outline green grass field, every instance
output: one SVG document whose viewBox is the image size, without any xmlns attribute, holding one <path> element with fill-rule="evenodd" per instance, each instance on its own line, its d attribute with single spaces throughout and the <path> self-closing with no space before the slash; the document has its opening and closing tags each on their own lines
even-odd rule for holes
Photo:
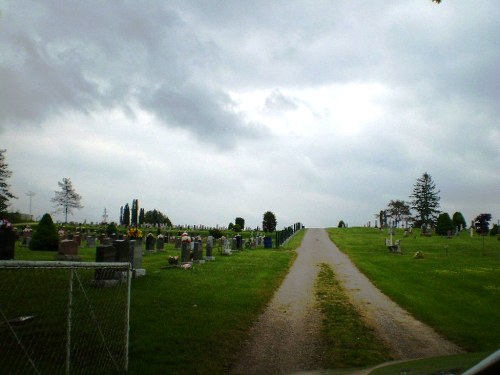
<svg viewBox="0 0 500 375">
<path fill-rule="evenodd" d="M 143 257 L 143 266 L 147 271 L 147 277 L 133 279 L 132 294 L 129 373 L 208 374 L 227 373 L 251 325 L 263 310 L 284 277 L 296 254 L 293 250 L 299 246 L 305 232 L 301 231 L 285 246 L 278 250 L 258 249 L 244 251 L 231 256 L 222 256 L 214 251 L 217 260 L 196 266 L 190 271 L 167 267 L 167 256 L 180 254 L 170 243 L 165 253 L 147 254 Z M 420 237 L 418 231 L 412 237 L 403 238 L 402 230 L 397 231 L 394 239 L 402 239 L 403 254 L 390 254 L 385 245 L 386 232 L 371 228 L 328 229 L 332 239 L 378 287 L 418 318 L 434 327 L 445 336 L 472 352 L 484 352 L 477 355 L 483 357 L 500 346 L 500 329 L 497 324 L 500 317 L 500 241 L 492 237 L 483 238 L 476 236 L 472 238 L 466 233 L 451 239 L 436 237 Z M 331 271 L 324 269 L 322 275 L 324 284 L 333 283 L 330 290 L 317 289 L 319 293 L 332 301 L 341 298 L 342 291 L 337 288 Z M 16 260 L 53 260 L 55 252 L 34 252 L 19 246 L 16 250 Z M 83 261 L 95 261 L 95 248 L 80 248 Z M 346 342 L 356 340 L 359 330 L 343 329 Z M 334 336 L 339 334 L 345 323 L 341 320 L 338 328 L 332 326 L 326 335 Z M 366 359 L 364 363 L 374 363 L 385 358 L 383 353 L 374 353 L 375 357 Z M 424 252 L 424 259 L 413 259 L 415 251 Z M 334 310 L 328 302 L 324 307 L 325 315 Z M 353 348 L 349 361 L 354 360 L 359 353 Z M 341 295 L 332 298 L 332 291 Z M 437 363 L 434 368 L 446 368 Z"/>
<path fill-rule="evenodd" d="M 471 352 L 495 350 L 500 347 L 500 263 L 500 241 L 495 237 L 488 236 L 484 238 L 476 235 L 472 239 L 466 231 L 456 237 L 450 238 L 436 236 L 428 237 L 420 237 L 418 230 L 407 238 L 403 238 L 403 230 L 398 229 L 393 239 L 401 239 L 403 254 L 390 253 L 384 244 L 387 232 L 372 228 L 329 229 L 330 237 L 382 291 L 421 320 L 429 324 L 446 337 Z M 413 259 L 416 251 L 422 251 L 425 259 Z"/>
</svg>

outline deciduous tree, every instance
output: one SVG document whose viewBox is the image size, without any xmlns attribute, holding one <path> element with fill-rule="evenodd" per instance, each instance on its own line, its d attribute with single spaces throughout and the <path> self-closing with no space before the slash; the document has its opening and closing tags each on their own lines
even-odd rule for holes
<svg viewBox="0 0 500 375">
<path fill-rule="evenodd" d="M 274 232 L 276 229 L 277 223 L 276 216 L 271 211 L 267 211 L 263 216 L 263 222 L 262 227 L 263 225 L 263 231 L 267 233 L 270 232 Z"/>
<path fill-rule="evenodd" d="M 489 222 L 491 221 L 492 215 L 488 213 L 482 213 L 484 214 L 479 214 L 474 220 L 474 226 L 477 233 L 481 235 L 487 235 L 489 231 Z"/>
<path fill-rule="evenodd" d="M 69 178 L 63 178 L 62 182 L 58 182 L 58 184 L 61 189 L 60 191 L 55 191 L 55 197 L 50 201 L 55 202 L 56 212 L 63 212 L 65 215 L 65 222 L 67 223 L 68 214 L 72 214 L 72 208 L 80 209 L 84 207 L 81 204 L 81 196 L 75 191 Z"/>
<path fill-rule="evenodd" d="M 399 223 L 410 218 L 411 214 L 410 210 L 410 206 L 403 200 L 391 200 L 388 205 L 388 209 L 386 211 L 388 215 L 394 222 L 394 227 L 399 227 Z"/>
</svg>

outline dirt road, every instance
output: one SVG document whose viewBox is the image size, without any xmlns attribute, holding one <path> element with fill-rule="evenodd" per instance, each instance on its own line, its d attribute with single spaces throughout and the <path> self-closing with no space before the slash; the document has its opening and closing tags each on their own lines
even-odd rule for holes
<svg viewBox="0 0 500 375">
<path fill-rule="evenodd" d="M 320 343 L 321 314 L 315 307 L 314 284 L 318 275 L 320 262 L 329 264 L 344 287 L 353 304 L 358 306 L 367 323 L 374 328 L 382 340 L 386 342 L 396 359 L 409 359 L 460 353 L 461 349 L 452 343 L 442 338 L 431 328 L 418 321 L 377 289 L 330 240 L 324 229 L 308 229 L 301 246 L 297 251 L 298 256 L 286 278 L 263 314 L 252 329 L 250 337 L 240 354 L 240 360 L 234 369 L 233 374 L 287 374 L 318 369 L 322 351 Z"/>
</svg>

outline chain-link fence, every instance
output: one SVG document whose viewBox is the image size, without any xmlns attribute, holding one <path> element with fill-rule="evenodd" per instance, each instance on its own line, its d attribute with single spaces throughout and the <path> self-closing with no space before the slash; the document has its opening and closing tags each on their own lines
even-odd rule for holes
<svg viewBox="0 0 500 375">
<path fill-rule="evenodd" d="M 128 367 L 128 340 L 131 272 L 129 263 L 44 262 L 0 261 L 0 373 L 5 374 L 113 374 L 126 372 Z"/>
</svg>

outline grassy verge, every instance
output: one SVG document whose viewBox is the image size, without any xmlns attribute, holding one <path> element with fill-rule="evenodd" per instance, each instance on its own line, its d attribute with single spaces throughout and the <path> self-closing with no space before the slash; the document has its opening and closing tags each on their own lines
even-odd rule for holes
<svg viewBox="0 0 500 375">
<path fill-rule="evenodd" d="M 398 375 L 403 374 L 410 375 L 441 374 L 458 375 L 469 369 L 486 357 L 492 353 L 489 352 L 482 352 L 478 353 L 471 353 L 459 355 L 447 356 L 410 361 L 394 364 L 378 368 L 371 371 L 369 375 Z"/>
<path fill-rule="evenodd" d="M 180 250 L 174 250 L 172 243 L 166 246 L 167 252 L 144 255 L 142 262 L 148 276 L 132 280 L 129 361 L 129 374 L 214 374 L 227 373 L 238 352 L 240 343 L 245 339 L 252 324 L 258 317 L 285 276 L 296 255 L 294 249 L 299 246 L 305 230 L 290 239 L 281 249 L 258 249 L 246 250 L 230 256 L 223 256 L 214 251 L 216 260 L 199 265 L 188 271 L 176 268 L 166 268 L 168 255 L 179 255 Z M 19 246 L 16 250 L 16 260 L 54 260 L 55 252 L 35 252 Z M 83 261 L 95 261 L 95 248 L 83 248 L 79 250 Z"/>
<path fill-rule="evenodd" d="M 328 229 L 331 238 L 356 264 L 360 270 L 372 280 L 376 286 L 419 319 L 430 325 L 446 337 L 471 352 L 495 350 L 500 346 L 500 311 L 497 307 L 500 299 L 500 242 L 494 237 L 482 238 L 478 236 L 471 237 L 465 232 L 450 239 L 437 236 L 429 237 L 420 237 L 418 230 L 410 237 L 403 238 L 403 230 L 397 230 L 394 239 L 401 239 L 403 254 L 389 253 L 385 245 L 386 232 L 371 228 Z M 422 251 L 425 259 L 413 259 L 416 251 Z"/>
<path fill-rule="evenodd" d="M 363 321 L 358 311 L 349 301 L 342 287 L 336 279 L 332 270 L 327 264 L 322 264 L 316 284 L 316 293 L 319 305 L 324 317 L 322 331 L 322 335 L 325 342 L 324 368 L 341 368 L 364 367 L 390 360 L 389 351 L 377 337 L 373 330 L 364 325 Z"/>
</svg>

